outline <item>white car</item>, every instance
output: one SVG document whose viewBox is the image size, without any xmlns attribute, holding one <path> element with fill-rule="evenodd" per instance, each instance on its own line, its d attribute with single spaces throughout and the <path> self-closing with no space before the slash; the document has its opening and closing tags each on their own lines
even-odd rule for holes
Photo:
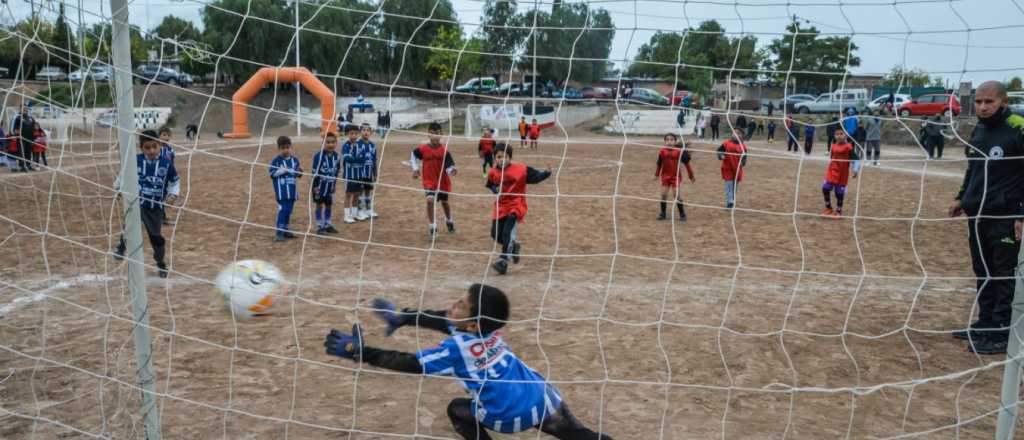
<svg viewBox="0 0 1024 440">
<path fill-rule="evenodd" d="M 66 79 L 67 75 L 63 71 L 63 70 L 57 67 L 43 67 L 40 71 L 35 74 L 35 79 L 41 81 L 62 81 Z"/>
<path fill-rule="evenodd" d="M 108 82 L 113 80 L 114 74 L 112 67 L 108 66 L 94 66 L 90 68 L 90 78 L 98 82 Z"/>
<path fill-rule="evenodd" d="M 888 110 L 888 103 L 889 95 L 885 94 L 870 102 L 867 107 L 872 112 L 879 110 Z M 895 103 L 895 107 L 899 107 L 912 99 L 910 95 L 902 94 L 894 94 Z"/>
<path fill-rule="evenodd" d="M 68 79 L 75 82 L 82 81 L 90 76 L 86 71 L 80 69 L 72 72 L 68 75 Z"/>
</svg>

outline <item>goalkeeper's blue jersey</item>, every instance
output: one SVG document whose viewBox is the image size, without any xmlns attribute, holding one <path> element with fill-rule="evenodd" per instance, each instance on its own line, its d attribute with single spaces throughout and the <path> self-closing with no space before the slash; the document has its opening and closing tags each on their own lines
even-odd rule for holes
<svg viewBox="0 0 1024 440">
<path fill-rule="evenodd" d="M 452 329 L 452 334 L 437 346 L 417 352 L 417 357 L 423 367 L 425 374 L 452 376 L 457 377 L 473 398 L 477 419 L 487 427 L 497 432 L 514 433 L 540 425 L 543 419 L 560 408 L 562 399 L 557 389 L 514 355 L 503 339 L 500 332 L 495 332 L 482 339 L 474 334 L 460 332 Z"/>
</svg>

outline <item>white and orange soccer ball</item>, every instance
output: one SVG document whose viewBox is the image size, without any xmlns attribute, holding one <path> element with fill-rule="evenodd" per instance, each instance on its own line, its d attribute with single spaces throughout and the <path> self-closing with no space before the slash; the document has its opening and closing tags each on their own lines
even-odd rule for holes
<svg viewBox="0 0 1024 440">
<path fill-rule="evenodd" d="M 256 316 L 268 315 L 272 313 L 275 297 L 285 295 L 287 287 L 281 271 L 271 263 L 259 260 L 241 260 L 229 264 L 217 275 L 216 286 L 233 315 L 239 320 L 246 320 Z"/>
</svg>

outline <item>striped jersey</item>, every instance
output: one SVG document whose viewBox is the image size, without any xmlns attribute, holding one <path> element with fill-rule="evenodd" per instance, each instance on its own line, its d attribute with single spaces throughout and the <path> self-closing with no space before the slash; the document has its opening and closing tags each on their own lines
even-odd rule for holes
<svg viewBox="0 0 1024 440">
<path fill-rule="evenodd" d="M 161 158 L 166 158 L 173 163 L 175 159 L 175 152 L 172 146 L 166 142 L 161 145 L 160 153 L 159 154 Z"/>
<path fill-rule="evenodd" d="M 322 195 L 329 195 L 335 193 L 336 184 L 340 169 L 341 159 L 339 154 L 335 151 L 319 150 L 313 157 L 313 167 L 312 171 L 314 175 L 312 186 L 315 193 Z"/>
<path fill-rule="evenodd" d="M 279 155 L 270 163 L 269 173 L 273 183 L 275 194 L 277 200 L 295 200 L 297 193 L 296 188 L 297 180 L 300 174 L 299 169 L 300 166 L 298 158 L 294 156 L 284 157 Z"/>
<path fill-rule="evenodd" d="M 158 209 L 163 207 L 165 194 L 178 195 L 179 177 L 173 163 L 165 158 L 159 156 L 153 160 L 147 159 L 144 154 L 137 154 L 137 165 L 140 199 L 140 204 L 143 208 L 152 209 Z"/>
<path fill-rule="evenodd" d="M 424 374 L 451 376 L 458 378 L 473 400 L 477 419 L 492 430 L 505 433 L 519 432 L 541 424 L 545 415 L 552 414 L 561 407 L 562 397 L 556 388 L 514 355 L 503 339 L 499 330 L 481 339 L 477 334 L 461 332 L 452 328 L 452 335 L 436 346 L 418 352 L 416 356 L 423 368 Z"/>
<path fill-rule="evenodd" d="M 377 149 L 375 144 L 371 141 L 360 138 L 357 142 L 357 149 L 362 152 L 363 164 L 360 170 L 360 179 L 372 181 L 376 180 L 377 162 Z"/>
</svg>

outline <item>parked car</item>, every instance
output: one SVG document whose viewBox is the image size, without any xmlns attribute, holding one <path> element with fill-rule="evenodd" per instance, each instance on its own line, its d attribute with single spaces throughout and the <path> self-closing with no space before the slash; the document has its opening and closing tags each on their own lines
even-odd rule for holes
<svg viewBox="0 0 1024 440">
<path fill-rule="evenodd" d="M 181 84 L 180 74 L 176 70 L 156 65 L 140 65 L 136 70 L 137 77 L 135 82 L 139 83 L 151 81 L 173 85 L 177 85 Z"/>
<path fill-rule="evenodd" d="M 807 94 L 794 94 L 786 96 L 782 101 L 781 104 L 785 106 L 787 112 L 792 113 L 796 112 L 795 108 L 797 104 L 808 101 L 812 101 L 817 100 L 815 96 Z"/>
<path fill-rule="evenodd" d="M 179 82 L 182 87 L 188 87 L 194 84 L 193 78 L 191 75 L 183 72 L 179 72 Z"/>
<path fill-rule="evenodd" d="M 888 101 L 890 95 L 886 94 L 877 98 L 868 104 L 868 108 L 870 111 L 881 110 L 891 111 Z M 897 109 L 902 105 L 911 100 L 910 95 L 902 94 L 895 94 L 894 97 L 895 100 L 894 105 Z"/>
<path fill-rule="evenodd" d="M 569 100 L 583 100 L 583 95 L 581 91 L 574 88 L 570 87 L 565 89 L 564 95 L 564 99 Z M 557 89 L 553 91 L 552 96 L 554 98 L 559 98 L 559 99 L 563 97 L 563 93 L 562 89 Z"/>
<path fill-rule="evenodd" d="M 82 81 L 88 78 L 89 74 L 87 70 L 82 69 L 78 69 L 68 74 L 68 79 L 75 82 Z"/>
<path fill-rule="evenodd" d="M 114 76 L 114 72 L 112 66 L 94 66 L 90 68 L 90 72 L 89 74 L 91 79 L 98 82 L 108 82 L 113 80 Z"/>
<path fill-rule="evenodd" d="M 858 111 L 862 111 L 867 110 L 868 98 L 868 94 L 866 89 L 851 89 L 847 90 L 838 90 L 834 92 L 822 94 L 814 101 L 806 101 L 800 102 L 794 105 L 795 112 L 804 114 L 811 113 L 837 113 L 844 112 L 851 108 Z"/>
<path fill-rule="evenodd" d="M 669 105 L 669 100 L 654 90 L 646 88 L 633 88 L 630 95 L 626 100 L 629 101 L 640 103 L 656 105 L 667 106 Z"/>
<path fill-rule="evenodd" d="M 520 83 L 512 82 L 505 82 L 491 92 L 498 96 L 519 96 L 521 93 L 521 87 Z"/>
<path fill-rule="evenodd" d="M 472 78 L 462 85 L 456 87 L 454 91 L 462 93 L 489 93 L 497 87 L 497 81 L 492 77 L 481 77 L 477 78 Z"/>
<path fill-rule="evenodd" d="M 590 86 L 581 88 L 581 92 L 583 99 L 609 99 L 613 98 L 613 94 L 611 88 L 597 87 L 588 87 Z"/>
<path fill-rule="evenodd" d="M 4 67 L 0 67 L 0 78 L 6 78 L 8 77 L 10 72 L 8 68 Z"/>
<path fill-rule="evenodd" d="M 1011 111 L 1013 113 L 1024 116 L 1024 92 L 1008 92 L 1009 102 L 1009 108 Z"/>
<path fill-rule="evenodd" d="M 673 93 L 675 94 L 670 93 L 667 97 L 671 100 L 672 105 L 678 106 L 683 105 L 684 101 L 688 97 L 692 98 L 692 92 L 684 90 L 678 90 Z"/>
<path fill-rule="evenodd" d="M 35 78 L 36 80 L 45 81 L 62 81 L 68 78 L 67 76 L 61 68 L 57 67 L 44 67 L 36 73 Z"/>
<path fill-rule="evenodd" d="M 898 112 L 901 117 L 918 116 L 928 116 L 941 114 L 948 117 L 951 112 L 953 116 L 959 115 L 961 108 L 960 104 L 955 95 L 949 94 L 928 94 L 919 96 L 904 104 L 898 107 Z"/>
</svg>

